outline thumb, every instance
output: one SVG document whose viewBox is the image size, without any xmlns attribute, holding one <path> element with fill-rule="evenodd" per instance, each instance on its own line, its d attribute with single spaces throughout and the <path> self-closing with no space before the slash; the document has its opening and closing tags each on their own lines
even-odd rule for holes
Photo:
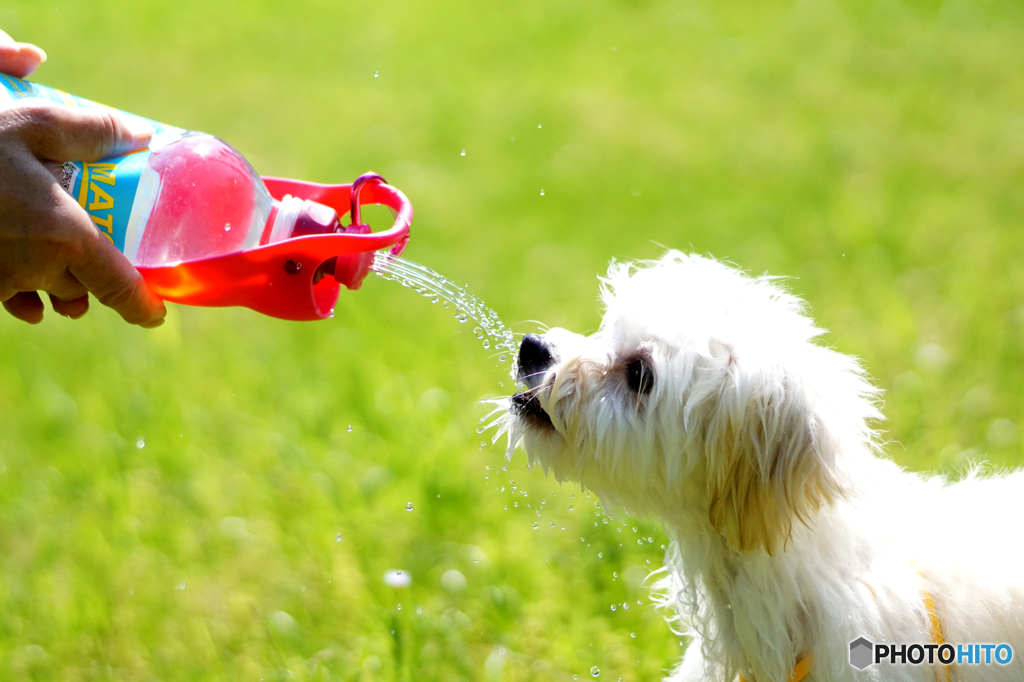
<svg viewBox="0 0 1024 682">
<path fill-rule="evenodd" d="M 55 161 L 93 161 L 129 153 L 146 147 L 153 135 L 153 128 L 143 119 L 121 114 L 105 107 L 81 108 L 37 100 L 23 100 L 14 106 L 20 116 L 16 125 L 21 138 L 31 152 L 39 159 Z"/>
</svg>

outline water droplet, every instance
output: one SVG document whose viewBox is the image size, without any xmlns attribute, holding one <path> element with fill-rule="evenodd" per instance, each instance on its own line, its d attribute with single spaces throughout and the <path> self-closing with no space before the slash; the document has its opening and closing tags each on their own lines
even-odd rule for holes
<svg viewBox="0 0 1024 682">
<path fill-rule="evenodd" d="M 635 632 L 631 632 L 630 634 L 631 638 L 636 638 L 636 634 Z"/>
<path fill-rule="evenodd" d="M 622 607 L 624 610 L 628 610 L 629 606 L 628 603 L 624 602 L 622 606 Z"/>
<path fill-rule="evenodd" d="M 347 432 L 351 433 L 352 431 L 353 433 L 353 427 L 350 423 L 347 428 Z"/>
<path fill-rule="evenodd" d="M 466 150 L 464 149 L 462 149 L 460 155 L 460 156 L 465 157 L 466 155 Z"/>
<path fill-rule="evenodd" d="M 378 78 L 379 76 L 379 72 L 377 71 L 375 71 L 374 76 L 374 78 Z"/>
<path fill-rule="evenodd" d="M 485 431 L 485 427 L 483 426 L 481 426 L 477 428 L 476 431 L 477 434 L 481 434 Z"/>
<path fill-rule="evenodd" d="M 507 464 L 503 464 L 502 469 L 503 472 L 507 472 L 508 470 L 508 466 Z"/>
<path fill-rule="evenodd" d="M 507 359 L 507 356 L 504 354 L 500 354 L 498 357 L 499 361 L 504 363 Z"/>
<path fill-rule="evenodd" d="M 617 607 L 615 604 L 612 604 L 610 607 L 611 611 L 616 611 Z"/>
<path fill-rule="evenodd" d="M 490 347 L 490 341 L 486 339 L 482 340 L 482 345 L 484 349 L 489 349 Z"/>
<path fill-rule="evenodd" d="M 406 510 L 411 512 L 414 508 L 414 506 L 412 502 L 408 502 L 405 506 Z"/>
<path fill-rule="evenodd" d="M 336 542 L 341 542 L 342 540 L 342 535 L 340 532 L 336 534 Z"/>
<path fill-rule="evenodd" d="M 542 127 L 542 125 L 540 124 L 538 124 L 538 129 L 541 129 Z"/>
<path fill-rule="evenodd" d="M 483 338 L 484 334 L 483 330 L 478 326 L 473 329 L 473 333 L 478 339 Z"/>
<path fill-rule="evenodd" d="M 388 570 L 384 576 L 384 582 L 389 586 L 393 588 L 403 588 L 408 587 L 411 583 L 411 576 L 407 573 L 401 570 Z"/>
<path fill-rule="evenodd" d="M 136 448 L 138 449 L 142 449 L 146 446 L 146 442 L 144 438 L 139 438 L 136 442 Z"/>
<path fill-rule="evenodd" d="M 599 559 L 602 559 L 604 554 L 599 552 L 597 556 L 598 556 Z"/>
<path fill-rule="evenodd" d="M 545 195 L 545 191 L 546 190 L 542 189 L 540 191 L 540 196 L 544 196 Z"/>
<path fill-rule="evenodd" d="M 613 580 L 617 579 L 617 571 L 613 571 Z"/>
<path fill-rule="evenodd" d="M 600 674 L 600 670 L 597 665 L 593 666 L 592 667 L 590 671 L 592 676 L 597 678 Z"/>
<path fill-rule="evenodd" d="M 726 608 L 729 610 L 733 609 L 732 608 L 731 604 L 726 604 Z"/>
<path fill-rule="evenodd" d="M 568 510 L 571 511 L 574 509 L 573 505 L 571 504 L 569 505 L 568 506 Z"/>
<path fill-rule="evenodd" d="M 533 525 L 533 529 L 536 530 L 539 528 L 539 524 L 536 522 L 534 522 Z"/>
<path fill-rule="evenodd" d="M 456 319 L 461 323 L 465 323 L 468 319 L 468 315 L 464 313 L 459 313 L 461 314 L 456 315 Z"/>
<path fill-rule="evenodd" d="M 402 606 L 399 602 L 396 607 L 396 610 L 400 611 L 402 610 Z"/>
<path fill-rule="evenodd" d="M 226 224 L 224 228 L 224 232 L 230 232 L 231 230 L 231 226 L 229 222 L 228 224 Z"/>
<path fill-rule="evenodd" d="M 175 586 L 175 590 L 182 591 L 186 589 L 186 583 L 184 580 Z"/>
</svg>

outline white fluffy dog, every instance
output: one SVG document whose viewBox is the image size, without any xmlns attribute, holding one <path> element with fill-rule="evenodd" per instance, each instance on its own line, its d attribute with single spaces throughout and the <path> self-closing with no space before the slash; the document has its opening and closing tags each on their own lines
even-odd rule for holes
<svg viewBox="0 0 1024 682">
<path fill-rule="evenodd" d="M 606 502 L 661 519 L 672 541 L 664 574 L 654 588 L 691 644 L 670 680 L 783 682 L 790 679 L 823 680 L 1024 680 L 1024 568 L 1020 524 L 1024 516 L 1024 478 L 1018 474 L 987 478 L 971 475 L 955 484 L 910 473 L 877 456 L 879 445 L 870 423 L 879 418 L 878 395 L 856 360 L 814 342 L 822 332 L 805 313 L 804 304 L 769 277 L 753 278 L 714 260 L 672 251 L 655 262 L 612 265 L 601 290 L 606 312 L 599 330 L 587 338 L 558 328 L 523 339 L 517 373 L 527 388 L 509 400 L 500 427 L 509 434 L 509 454 L 522 443 L 531 462 L 597 493 Z M 932 663 L 908 664 L 888 659 L 859 670 L 850 663 L 850 643 L 861 637 L 885 645 L 1004 643 L 1014 648 L 1010 664 Z"/>
</svg>

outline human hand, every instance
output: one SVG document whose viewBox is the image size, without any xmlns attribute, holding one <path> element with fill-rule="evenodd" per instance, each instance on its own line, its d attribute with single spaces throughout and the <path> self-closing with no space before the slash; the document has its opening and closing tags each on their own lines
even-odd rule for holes
<svg viewBox="0 0 1024 682">
<path fill-rule="evenodd" d="M 46 61 L 46 55 L 43 50 L 31 44 L 15 42 L 8 34 L 0 30 L 0 72 L 9 74 L 22 79 L 34 72 L 42 62 Z"/>
<path fill-rule="evenodd" d="M 149 328 L 161 325 L 167 312 L 161 300 L 150 291 L 138 271 L 94 225 L 85 210 L 61 188 L 53 173 L 43 164 L 69 160 L 94 161 L 146 147 L 153 130 L 133 132 L 115 112 L 105 109 L 76 108 L 38 100 L 25 100 L 0 106 L 0 300 L 7 311 L 18 319 L 34 324 L 42 320 L 44 307 L 37 291 L 47 291 L 54 311 L 76 320 L 88 311 L 90 291 L 101 303 L 115 309 L 128 322 Z M 32 72 L 46 56 L 33 46 L 15 44 L 5 33 L 0 32 L 0 70 L 19 76 Z"/>
</svg>

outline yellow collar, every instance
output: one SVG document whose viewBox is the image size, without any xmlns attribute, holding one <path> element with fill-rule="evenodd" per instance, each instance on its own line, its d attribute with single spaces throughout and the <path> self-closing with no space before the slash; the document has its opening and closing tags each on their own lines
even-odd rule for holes
<svg viewBox="0 0 1024 682">
<path fill-rule="evenodd" d="M 810 672 L 813 661 L 813 655 L 809 655 L 799 659 L 789 676 L 788 682 L 801 682 Z M 741 673 L 739 676 L 739 682 L 751 682 Z"/>
</svg>

